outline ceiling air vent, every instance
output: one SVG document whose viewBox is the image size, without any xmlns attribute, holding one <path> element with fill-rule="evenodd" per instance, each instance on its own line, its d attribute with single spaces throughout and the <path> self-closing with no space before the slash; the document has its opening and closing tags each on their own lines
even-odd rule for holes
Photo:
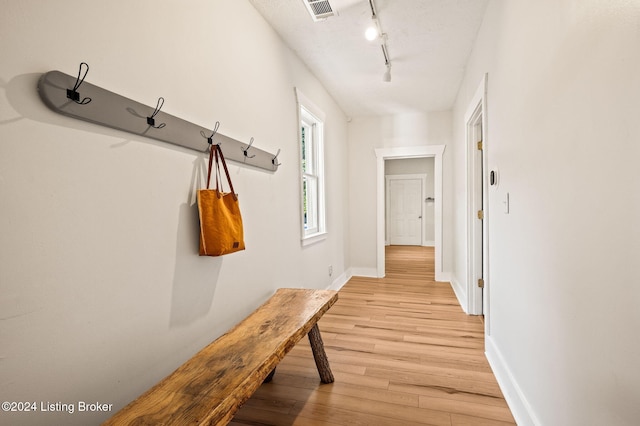
<svg viewBox="0 0 640 426">
<path fill-rule="evenodd" d="M 323 20 L 335 14 L 331 6 L 327 0 L 302 0 L 314 21 L 318 21 Z"/>
</svg>

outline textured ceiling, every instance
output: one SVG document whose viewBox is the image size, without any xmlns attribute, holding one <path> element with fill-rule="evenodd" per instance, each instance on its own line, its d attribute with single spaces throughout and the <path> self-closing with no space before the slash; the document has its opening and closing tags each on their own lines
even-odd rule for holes
<svg viewBox="0 0 640 426">
<path fill-rule="evenodd" d="M 302 0 L 249 0 L 324 85 L 347 115 L 351 117 L 446 110 L 452 107 L 464 72 L 464 68 L 479 29 L 488 0 L 374 0 L 380 24 L 387 37 L 388 52 L 392 65 L 392 82 L 383 82 L 382 77 L 385 70 L 384 57 L 379 42 L 369 42 L 364 37 L 364 31 L 371 22 L 371 12 L 368 0 L 330 0 L 331 5 L 338 15 L 319 22 L 312 21 Z"/>
</svg>

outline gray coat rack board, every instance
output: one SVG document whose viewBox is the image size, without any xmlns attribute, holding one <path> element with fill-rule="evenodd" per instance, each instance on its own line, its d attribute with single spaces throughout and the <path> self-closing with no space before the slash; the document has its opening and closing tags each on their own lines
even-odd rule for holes
<svg viewBox="0 0 640 426">
<path fill-rule="evenodd" d="M 208 151 L 209 139 L 221 146 L 225 159 L 275 172 L 279 165 L 277 157 L 279 152 L 275 155 L 253 147 L 253 138 L 247 144 L 187 121 L 161 111 L 160 99 L 156 108 L 145 105 L 84 81 L 79 82 L 77 78 L 58 71 L 51 71 L 42 75 L 38 84 L 38 90 L 41 98 L 46 105 L 55 112 L 71 117 L 188 148 L 202 152 Z"/>
</svg>

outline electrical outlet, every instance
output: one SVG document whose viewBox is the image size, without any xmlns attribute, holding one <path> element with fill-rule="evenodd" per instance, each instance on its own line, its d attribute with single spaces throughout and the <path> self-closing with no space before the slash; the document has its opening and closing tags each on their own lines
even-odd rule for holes
<svg viewBox="0 0 640 426">
<path fill-rule="evenodd" d="M 329 265 L 328 269 L 328 273 L 330 277 L 331 277 L 333 273 L 333 269 L 332 265 Z"/>
</svg>

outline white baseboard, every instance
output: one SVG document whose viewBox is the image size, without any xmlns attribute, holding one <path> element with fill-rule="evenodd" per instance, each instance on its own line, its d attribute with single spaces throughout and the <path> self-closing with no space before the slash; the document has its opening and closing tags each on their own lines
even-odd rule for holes
<svg viewBox="0 0 640 426">
<path fill-rule="evenodd" d="M 351 268 L 351 270 L 352 276 L 356 276 L 373 278 L 377 278 L 377 269 L 375 268 L 361 268 L 353 267 L 355 268 Z"/>
<path fill-rule="evenodd" d="M 542 424 L 535 415 L 522 390 L 513 376 L 500 351 L 491 337 L 485 335 L 485 354 L 492 369 L 507 403 L 513 415 L 517 425 L 522 426 L 536 426 Z"/>
<path fill-rule="evenodd" d="M 448 272 L 440 272 L 436 271 L 435 276 L 435 280 L 439 282 L 451 282 L 451 274 Z"/>
<path fill-rule="evenodd" d="M 330 290 L 334 290 L 339 291 L 351 278 L 352 277 L 351 268 L 349 268 L 335 279 L 327 289 Z"/>
<path fill-rule="evenodd" d="M 465 290 L 456 278 L 457 277 L 452 277 L 451 282 L 451 286 L 464 312 L 468 314 L 467 309 L 468 304 L 467 303 L 467 294 Z"/>
<path fill-rule="evenodd" d="M 425 241 L 422 245 L 422 246 L 429 247 L 435 247 L 435 241 Z"/>
</svg>

